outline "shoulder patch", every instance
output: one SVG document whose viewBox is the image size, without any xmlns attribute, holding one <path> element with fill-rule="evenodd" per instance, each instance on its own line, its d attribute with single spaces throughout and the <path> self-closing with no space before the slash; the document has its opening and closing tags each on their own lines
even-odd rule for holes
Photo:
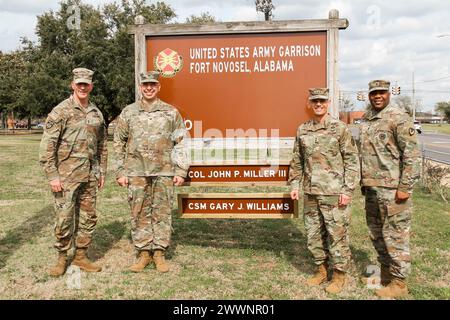
<svg viewBox="0 0 450 320">
<path fill-rule="evenodd" d="M 57 111 L 53 110 L 47 117 L 45 125 L 46 129 L 51 129 L 54 125 L 59 123 L 62 119 L 61 118 L 61 113 L 60 113 Z"/>
<path fill-rule="evenodd" d="M 46 129 L 51 129 L 55 123 L 54 122 L 53 120 L 48 120 L 46 124 Z"/>
</svg>

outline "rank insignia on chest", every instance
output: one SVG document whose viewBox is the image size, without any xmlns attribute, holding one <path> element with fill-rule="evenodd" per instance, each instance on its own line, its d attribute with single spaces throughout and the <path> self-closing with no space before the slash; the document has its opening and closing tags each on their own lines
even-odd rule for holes
<svg viewBox="0 0 450 320">
<path fill-rule="evenodd" d="M 409 132 L 410 136 L 413 136 L 415 133 L 415 129 L 413 128 L 409 128 Z"/>
<path fill-rule="evenodd" d="M 331 133 L 335 134 L 336 132 L 336 125 L 335 127 L 334 125 L 330 127 L 330 129 Z"/>
</svg>

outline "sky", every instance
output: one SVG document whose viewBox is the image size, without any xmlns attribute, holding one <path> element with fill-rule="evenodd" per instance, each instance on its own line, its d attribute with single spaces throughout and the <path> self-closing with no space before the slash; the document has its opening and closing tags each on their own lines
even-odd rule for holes
<svg viewBox="0 0 450 320">
<path fill-rule="evenodd" d="M 341 17 L 349 20 L 350 26 L 345 30 L 340 30 L 340 45 L 339 49 L 340 69 L 340 88 L 354 101 L 357 90 L 366 90 L 368 82 L 373 79 L 386 79 L 400 86 L 402 95 L 412 95 L 413 72 L 417 103 L 424 111 L 433 110 L 437 101 L 450 101 L 450 2 L 446 0 L 401 0 L 397 1 L 387 0 L 361 0 L 357 1 L 335 0 L 273 0 L 275 7 L 273 20 L 327 19 L 330 9 L 338 9 Z M 26 37 L 32 40 L 36 40 L 34 33 L 37 20 L 36 16 L 58 7 L 58 1 L 42 0 L 0 0 L 0 50 L 6 52 L 20 48 L 20 37 Z M 264 14 L 256 12 L 253 0 L 164 0 L 175 10 L 177 17 L 173 22 L 184 23 L 187 16 L 208 12 L 221 22 L 234 21 L 264 21 Z M 113 0 L 83 0 L 84 3 L 100 6 Z M 356 102 L 356 107 L 362 107 L 363 102 Z M 149 4 L 157 1 L 147 0 Z"/>
</svg>

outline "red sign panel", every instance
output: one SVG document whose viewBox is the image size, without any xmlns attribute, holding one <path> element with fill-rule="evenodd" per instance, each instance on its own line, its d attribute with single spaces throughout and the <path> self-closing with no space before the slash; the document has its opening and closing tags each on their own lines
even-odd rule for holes
<svg viewBox="0 0 450 320">
<path fill-rule="evenodd" d="M 186 120 L 192 138 L 214 137 L 219 138 L 231 138 L 235 136 L 251 137 L 294 137 L 298 125 L 311 117 L 306 108 L 309 87 L 325 87 L 327 83 L 327 31 L 316 32 L 253 34 L 200 35 L 164 36 L 147 37 L 147 70 L 159 70 L 162 74 L 160 98 L 176 106 Z"/>
</svg>

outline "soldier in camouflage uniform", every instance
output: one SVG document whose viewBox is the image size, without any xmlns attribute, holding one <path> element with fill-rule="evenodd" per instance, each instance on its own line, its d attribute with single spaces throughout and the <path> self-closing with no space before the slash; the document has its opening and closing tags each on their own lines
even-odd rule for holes
<svg viewBox="0 0 450 320">
<path fill-rule="evenodd" d="M 39 155 L 40 162 L 48 179 L 55 201 L 56 221 L 54 230 L 57 240 L 55 246 L 59 252 L 58 263 L 50 269 L 50 276 L 60 276 L 64 274 L 67 266 L 67 251 L 75 244 L 76 250 L 73 264 L 88 272 L 98 272 L 102 269 L 88 260 L 86 252 L 91 242 L 93 233 L 97 222 L 96 205 L 97 189 L 104 186 L 107 162 L 106 130 L 104 120 L 101 112 L 94 104 L 89 101 L 89 95 L 93 88 L 92 79 L 93 71 L 83 68 L 73 69 L 72 96 L 55 107 L 47 117 L 43 136 L 41 141 Z"/>
<path fill-rule="evenodd" d="M 406 295 L 408 292 L 405 280 L 409 273 L 411 262 L 409 244 L 412 208 L 411 196 L 413 187 L 420 174 L 419 154 L 416 131 L 410 117 L 404 111 L 390 104 L 390 82 L 382 80 L 374 80 L 369 83 L 369 94 L 370 106 L 364 117 L 365 121 L 361 128 L 361 180 L 362 190 L 366 200 L 366 217 L 372 242 L 378 254 L 378 260 L 381 265 L 381 283 L 387 287 L 377 290 L 377 295 L 384 297 L 394 297 Z"/>
<path fill-rule="evenodd" d="M 160 90 L 159 73 L 154 71 L 140 75 L 140 88 L 142 95 L 142 99 L 124 108 L 118 119 L 114 135 L 114 149 L 116 153 L 117 183 L 124 187 L 128 187 L 128 199 L 131 209 L 131 231 L 133 243 L 138 253 L 138 261 L 130 267 L 131 272 L 141 272 L 153 260 L 159 272 L 167 272 L 169 267 L 165 260 L 165 252 L 170 244 L 172 228 L 171 214 L 173 195 L 173 185 L 181 186 L 186 177 L 189 166 L 189 160 L 185 144 L 186 129 L 180 113 L 172 106 L 158 99 L 158 94 Z"/>
<path fill-rule="evenodd" d="M 291 198 L 298 201 L 300 184 L 303 180 L 304 202 L 304 221 L 307 234 L 307 244 L 318 270 L 314 276 L 308 279 L 307 284 L 311 286 L 319 285 L 327 281 L 327 271 L 329 265 L 333 271 L 331 283 L 325 288 L 328 293 L 339 293 L 345 285 L 346 275 L 351 257 L 349 246 L 348 228 L 350 223 L 350 202 L 356 184 L 359 180 L 359 162 L 357 148 L 349 130 L 344 123 L 331 117 L 328 113 L 329 99 L 328 88 L 312 88 L 310 94 L 308 106 L 313 110 L 314 118 L 298 127 L 292 159 L 290 166 L 289 180 L 291 185 Z"/>
</svg>

